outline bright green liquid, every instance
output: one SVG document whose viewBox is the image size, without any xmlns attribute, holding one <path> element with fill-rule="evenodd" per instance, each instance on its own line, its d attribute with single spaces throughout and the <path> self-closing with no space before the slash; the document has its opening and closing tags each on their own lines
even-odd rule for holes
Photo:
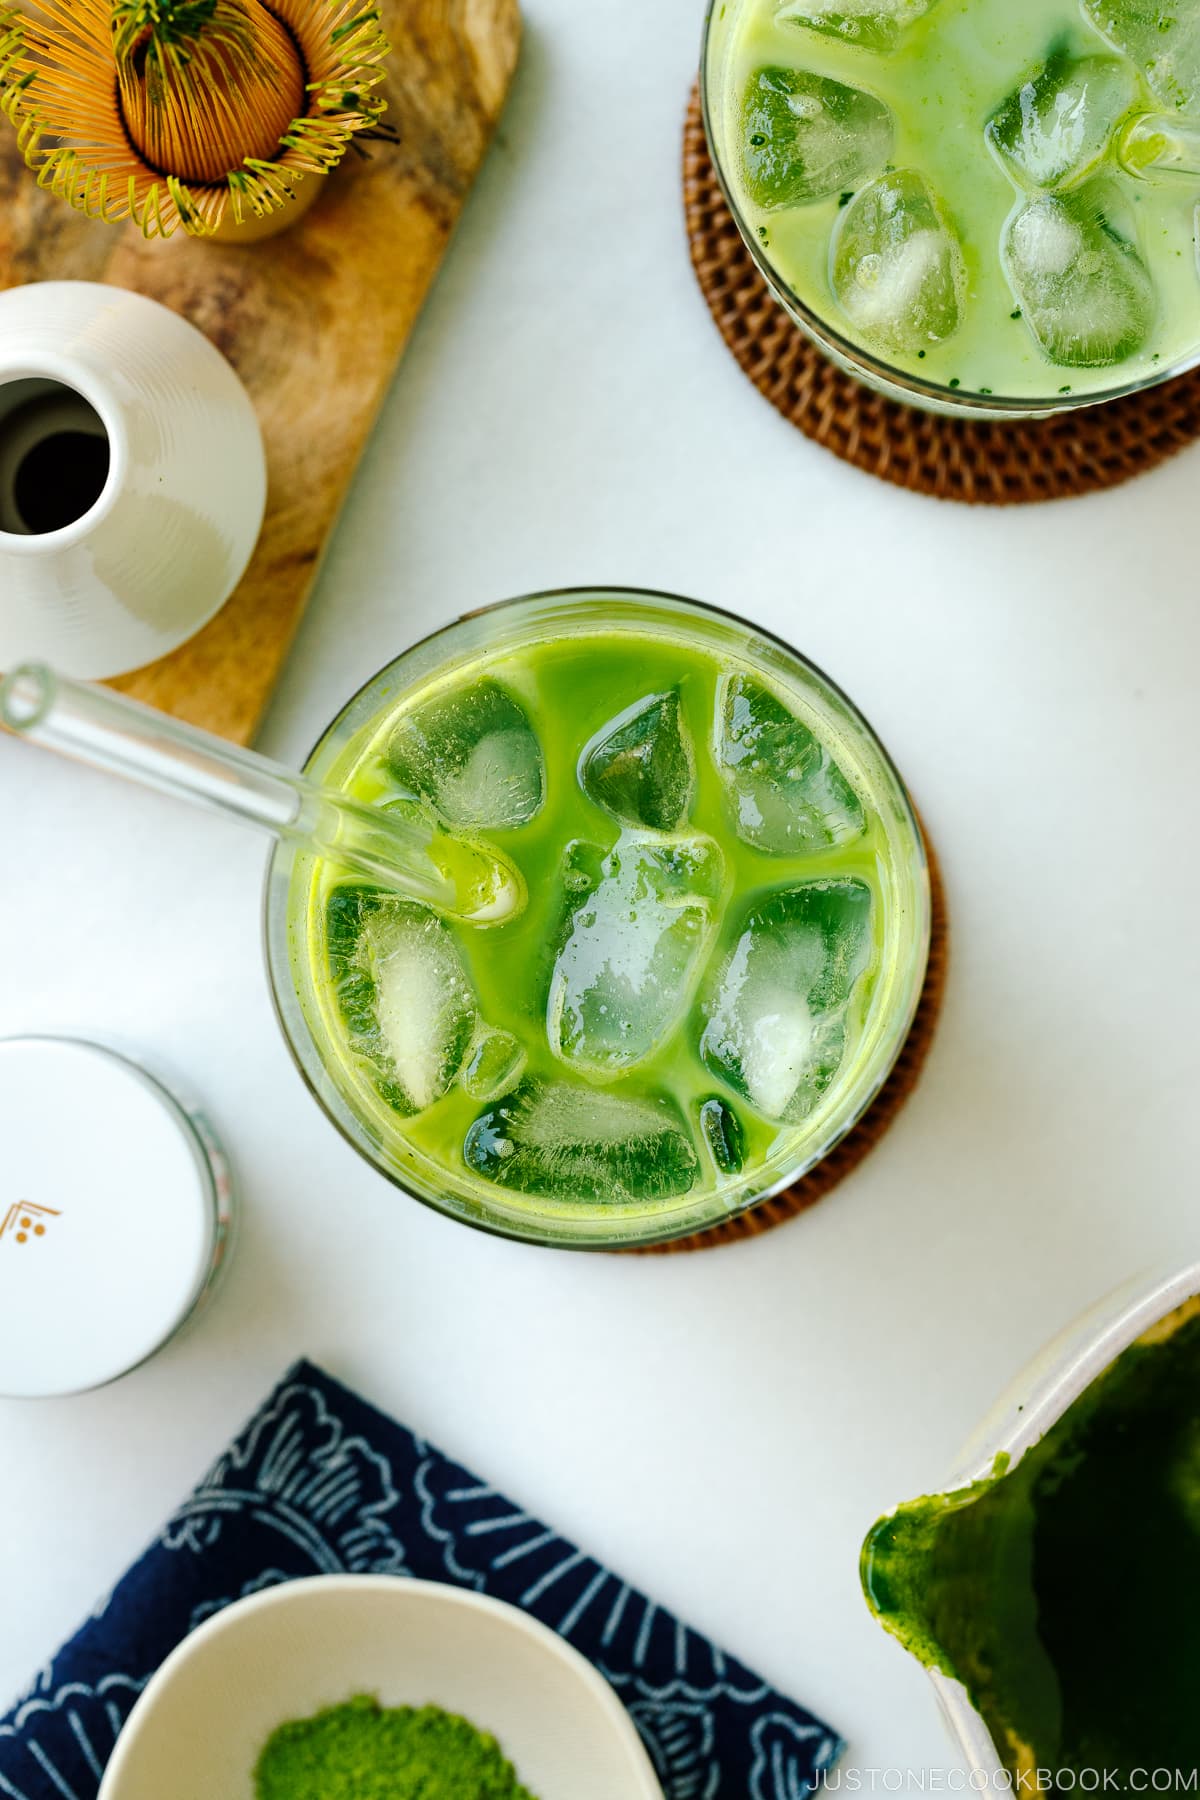
<svg viewBox="0 0 1200 1800">
<path fill-rule="evenodd" d="M 1179 364 L 1200 345 L 1200 284 L 1195 237 L 1200 184 L 1174 177 L 1144 181 L 1110 170 L 1132 219 L 1137 243 L 1157 293 L 1157 310 L 1144 345 L 1115 366 L 1071 367 L 1049 361 L 1022 317 L 1004 271 L 1000 246 L 1019 191 L 984 139 L 987 122 L 1064 40 L 1075 55 L 1115 55 L 1112 48 L 1086 20 L 1078 0 L 942 0 L 889 51 L 877 51 L 775 19 L 779 0 L 728 0 L 716 22 L 709 66 L 713 120 L 722 166 L 748 224 L 784 284 L 829 328 L 895 369 L 964 394 L 1026 399 L 1111 390 Z M 864 339 L 842 308 L 830 282 L 831 243 L 843 202 L 840 194 L 791 209 L 763 211 L 749 197 L 740 167 L 741 100 L 748 81 L 765 66 L 808 70 L 874 94 L 889 106 L 897 122 L 892 168 L 920 170 L 958 235 L 966 265 L 960 325 L 946 341 L 924 345 L 924 355 L 880 348 Z M 1142 83 L 1139 102 L 1157 113 L 1164 110 Z M 1191 13 L 1196 0 L 1179 0 L 1178 12 Z"/>
<path fill-rule="evenodd" d="M 1144 1770 L 1169 1769 L 1191 1775 L 1200 1765 L 1200 1373 L 1200 1317 L 1193 1301 L 1115 1361 L 1010 1472 L 956 1494 L 913 1501 L 874 1528 L 864 1549 L 863 1576 L 870 1604 L 882 1621 L 919 1659 L 964 1683 L 1007 1768 L 1015 1775 L 1039 1768 L 1073 1773 L 1062 1788 L 1086 1789 L 1086 1770 L 1109 1771 L 1118 1792 L 1150 1785 Z"/>
<path fill-rule="evenodd" d="M 851 842 L 798 854 L 772 854 L 743 841 L 732 827 L 729 798 L 714 761 L 713 742 L 721 681 L 733 672 L 763 674 L 664 633 L 616 630 L 524 642 L 518 650 L 493 650 L 443 672 L 386 707 L 347 744 L 326 776 L 368 804 L 387 804 L 401 793 L 386 755 L 398 722 L 487 680 L 498 684 L 522 706 L 542 747 L 546 776 L 544 802 L 531 820 L 514 828 L 478 833 L 515 863 L 529 892 L 522 915 L 495 928 L 451 927 L 484 1027 L 512 1033 L 526 1054 L 525 1079 L 572 1084 L 650 1102 L 666 1097 L 696 1147 L 697 1171 L 686 1204 L 720 1200 L 715 1212 L 760 1192 L 801 1164 L 808 1143 L 819 1149 L 833 1134 L 846 1091 L 854 1086 L 910 986 L 911 970 L 897 965 L 906 948 L 911 961 L 924 953 L 917 918 L 902 916 L 912 877 L 897 875 L 898 857 L 920 855 L 910 827 L 905 841 L 893 815 L 886 825 L 872 803 L 872 774 L 849 736 L 835 737 L 836 762 L 862 802 L 865 829 Z M 626 829 L 583 790 L 578 770 L 582 750 L 604 726 L 645 696 L 677 690 L 681 721 L 694 749 L 695 787 L 691 811 L 673 836 L 716 843 L 725 874 L 710 933 L 690 991 L 680 995 L 676 1018 L 662 1041 L 633 1068 L 600 1082 L 552 1052 L 547 1027 L 548 991 L 564 928 L 563 852 L 575 840 L 611 852 Z M 704 981 L 730 951 L 756 898 L 831 878 L 857 878 L 871 890 L 870 930 L 865 963 L 848 1008 L 846 1048 L 834 1083 L 810 1117 L 797 1124 L 775 1123 L 725 1087 L 700 1055 Z M 445 1094 L 413 1116 L 389 1107 L 349 1041 L 325 938 L 329 898 L 348 878 L 325 865 L 312 875 L 303 908 L 305 947 L 318 1016 L 310 1021 L 321 1055 L 370 1135 L 416 1172 L 418 1186 L 447 1176 L 457 1192 L 487 1195 L 488 1183 L 464 1163 L 464 1141 L 485 1107 L 457 1079 Z M 700 1108 L 715 1095 L 733 1107 L 745 1135 L 741 1169 L 720 1169 L 701 1128 Z M 834 733 L 813 693 L 774 674 L 768 685 L 828 745 Z M 507 1194 L 503 1199 L 536 1210 L 564 1204 L 562 1196 Z M 603 1214 L 603 1198 L 578 1207 Z M 668 1211 L 684 1197 L 675 1194 L 661 1203 Z"/>
</svg>

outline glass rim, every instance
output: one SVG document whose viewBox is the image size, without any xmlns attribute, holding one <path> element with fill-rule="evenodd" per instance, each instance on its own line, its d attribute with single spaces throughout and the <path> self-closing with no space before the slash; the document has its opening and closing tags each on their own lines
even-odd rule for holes
<svg viewBox="0 0 1200 1800">
<path fill-rule="evenodd" d="M 717 182 L 744 244 L 774 297 L 816 346 L 863 381 L 889 392 L 889 397 L 943 413 L 976 414 L 1011 420 L 1060 415 L 1129 398 L 1200 368 L 1200 340 L 1192 353 L 1160 370 L 1111 388 L 1084 394 L 1016 397 L 982 394 L 926 380 L 896 368 L 847 337 L 807 305 L 784 280 L 767 257 L 746 220 L 725 171 L 716 140 L 710 101 L 710 43 L 719 8 L 728 6 L 731 0 L 707 0 L 702 37 L 698 87 L 705 136 Z"/>
<path fill-rule="evenodd" d="M 852 1110 L 811 1150 L 752 1197 L 705 1220 L 662 1214 L 662 1230 L 621 1230 L 621 1217 L 588 1233 L 572 1235 L 559 1217 L 526 1221 L 514 1211 L 504 1219 L 466 1211 L 425 1192 L 367 1149 L 355 1132 L 368 1136 L 349 1103 L 338 1093 L 347 1118 L 341 1118 L 310 1071 L 285 1011 L 281 989 L 291 993 L 299 1005 L 285 955 L 277 970 L 275 928 L 282 925 L 285 938 L 291 870 L 279 881 L 282 866 L 296 853 L 281 841 L 269 855 L 264 878 L 262 927 L 264 955 L 272 1007 L 281 1034 L 306 1089 L 345 1142 L 395 1189 L 441 1216 L 491 1236 L 539 1247 L 582 1252 L 647 1250 L 710 1231 L 778 1197 L 821 1165 L 864 1118 L 893 1072 L 911 1033 L 925 985 L 932 937 L 932 898 L 928 843 L 912 797 L 885 743 L 860 708 L 818 664 L 771 631 L 735 611 L 665 590 L 592 584 L 530 591 L 467 610 L 418 637 L 361 683 L 323 728 L 301 766 L 307 771 L 336 729 L 362 699 L 399 664 L 471 622 L 537 603 L 600 601 L 657 603 L 711 617 L 765 642 L 818 678 L 867 736 L 892 784 L 914 849 L 913 871 L 923 907 L 914 929 L 920 978 L 912 982 L 907 1004 L 888 1036 L 887 1047 Z M 332 1081 L 314 1042 L 315 1061 L 326 1079 Z M 677 1211 L 687 1212 L 685 1194 Z"/>
</svg>

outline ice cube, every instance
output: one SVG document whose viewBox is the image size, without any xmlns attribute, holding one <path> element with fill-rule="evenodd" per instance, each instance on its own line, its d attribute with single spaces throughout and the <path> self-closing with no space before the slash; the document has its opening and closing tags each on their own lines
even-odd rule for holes
<svg viewBox="0 0 1200 1800">
<path fill-rule="evenodd" d="M 838 1074 L 845 1051 L 848 1007 L 871 958 L 872 891 L 857 878 L 813 882 L 774 894 L 751 910 L 735 945 L 711 982 L 702 1007 L 706 1019 L 700 1051 L 709 1068 L 769 1120 L 796 1123 L 809 1116 Z"/>
<path fill-rule="evenodd" d="M 1094 171 L 1106 156 L 1116 125 L 1135 102 L 1137 87 L 1133 71 L 1125 61 L 1102 55 L 1075 57 L 1065 48 L 1056 49 L 1042 68 L 1000 107 L 985 127 L 988 141 L 1017 183 L 1045 191 L 1076 183 Z"/>
<path fill-rule="evenodd" d="M 428 908 L 379 890 L 343 884 L 330 893 L 326 908 L 326 949 L 335 1000 L 355 1059 L 362 1064 L 384 1100 L 398 1112 L 409 1116 L 427 1109 L 445 1094 L 461 1068 L 476 1027 L 478 1004 L 449 927 Z"/>
<path fill-rule="evenodd" d="M 930 11 L 936 0 L 788 0 L 778 11 L 777 19 L 878 50 L 886 50 L 894 47 L 906 29 Z"/>
<path fill-rule="evenodd" d="M 665 1098 L 633 1099 L 564 1082 L 545 1083 L 530 1079 L 472 1123 L 462 1152 L 469 1168 L 498 1185 L 532 1195 L 569 1201 L 626 1203 L 684 1195 L 693 1186 L 700 1168 L 695 1148 L 675 1107 Z"/>
<path fill-rule="evenodd" d="M 765 66 L 752 76 L 743 95 L 741 156 L 746 189 L 753 203 L 765 211 L 797 206 L 855 187 L 885 164 L 891 154 L 895 125 L 888 107 L 871 94 L 804 70 Z"/>
<path fill-rule="evenodd" d="M 1159 101 L 1166 107 L 1193 112 L 1200 107 L 1200 12 L 1192 0 L 1084 0 L 1084 9 L 1094 25 L 1114 47 L 1133 60 Z"/>
<path fill-rule="evenodd" d="M 752 846 L 775 854 L 796 854 L 850 842 L 865 831 L 863 808 L 856 792 L 819 739 L 774 692 L 749 675 L 726 677 L 717 696 L 716 762 L 725 783 L 738 835 Z"/>
<path fill-rule="evenodd" d="M 667 833 L 680 828 L 692 804 L 695 780 L 693 756 L 677 690 L 645 697 L 605 725 L 587 745 L 580 760 L 580 779 L 589 796 L 624 823 Z"/>
<path fill-rule="evenodd" d="M 501 685 L 487 677 L 417 707 L 398 722 L 389 739 L 385 759 L 392 774 L 405 788 L 431 805 L 449 828 L 466 831 L 506 829 L 524 825 L 539 811 L 544 799 L 545 776 L 542 752 L 526 712 L 518 700 Z"/>
<path fill-rule="evenodd" d="M 1143 346 L 1155 317 L 1157 302 L 1152 280 L 1135 241 L 1132 226 L 1123 214 L 1119 192 L 1110 182 L 1094 182 L 1071 194 L 1042 197 L 1020 208 L 1007 224 L 1003 245 L 1006 275 L 1027 323 L 1046 357 L 1061 366 L 1087 368 L 1118 364 Z"/>
<path fill-rule="evenodd" d="M 704 1101 L 700 1108 L 701 1129 L 714 1163 L 721 1174 L 739 1174 L 744 1166 L 745 1150 L 745 1137 L 744 1128 L 737 1114 L 725 1100 L 714 1096 Z"/>
<path fill-rule="evenodd" d="M 495 1099 L 512 1087 L 523 1074 L 527 1059 L 525 1050 L 518 1040 L 507 1031 L 493 1030 L 485 1033 L 475 1044 L 462 1075 L 462 1086 L 474 1098 L 485 1101 Z"/>
<path fill-rule="evenodd" d="M 885 174 L 861 190 L 839 216 L 833 244 L 832 276 L 834 289 L 841 306 L 864 337 L 885 350 L 914 352 L 951 337 L 958 328 L 966 276 L 963 255 L 956 236 L 922 177 L 913 170 Z"/>
<path fill-rule="evenodd" d="M 626 831 L 606 857 L 592 845 L 569 845 L 563 875 L 570 913 L 552 972 L 547 1007 L 547 1030 L 551 1048 L 560 1059 L 599 1080 L 612 1080 L 650 1055 L 685 1014 L 711 938 L 723 881 L 723 860 L 717 844 L 705 837 L 669 840 Z"/>
</svg>

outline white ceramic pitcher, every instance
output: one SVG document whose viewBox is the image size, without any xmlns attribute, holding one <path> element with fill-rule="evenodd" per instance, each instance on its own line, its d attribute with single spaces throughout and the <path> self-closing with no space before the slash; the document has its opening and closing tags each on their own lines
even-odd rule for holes
<svg viewBox="0 0 1200 1800">
<path fill-rule="evenodd" d="M 39 659 L 76 678 L 101 679 L 129 671 L 168 653 L 204 626 L 232 593 L 254 550 L 266 502 L 266 469 L 260 429 L 248 396 L 228 362 L 202 334 L 175 313 L 139 294 L 89 282 L 50 282 L 0 292 L 0 669 Z"/>
<path fill-rule="evenodd" d="M 1043 1349 L 1009 1387 L 963 1449 L 958 1464 L 937 1491 L 951 1492 L 988 1478 L 994 1472 L 998 1455 L 1007 1457 L 1011 1467 L 1050 1430 L 1092 1383 L 1131 1345 L 1200 1292 L 1200 1262 L 1172 1273 L 1154 1272 L 1135 1278 L 1098 1302 Z M 934 1670 L 929 1674 L 950 1732 L 970 1769 L 976 1794 L 1013 1795 L 1013 1784 L 988 1729 L 961 1684 Z"/>
</svg>

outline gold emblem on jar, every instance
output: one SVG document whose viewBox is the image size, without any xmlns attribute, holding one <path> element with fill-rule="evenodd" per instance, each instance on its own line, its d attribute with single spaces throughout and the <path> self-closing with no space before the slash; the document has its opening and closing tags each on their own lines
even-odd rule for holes
<svg viewBox="0 0 1200 1800">
<path fill-rule="evenodd" d="M 15 1203 L 9 1207 L 0 1226 L 0 1244 L 9 1237 L 19 1246 L 46 1236 L 47 1220 L 62 1216 L 57 1210 L 23 1201 Z"/>
</svg>

